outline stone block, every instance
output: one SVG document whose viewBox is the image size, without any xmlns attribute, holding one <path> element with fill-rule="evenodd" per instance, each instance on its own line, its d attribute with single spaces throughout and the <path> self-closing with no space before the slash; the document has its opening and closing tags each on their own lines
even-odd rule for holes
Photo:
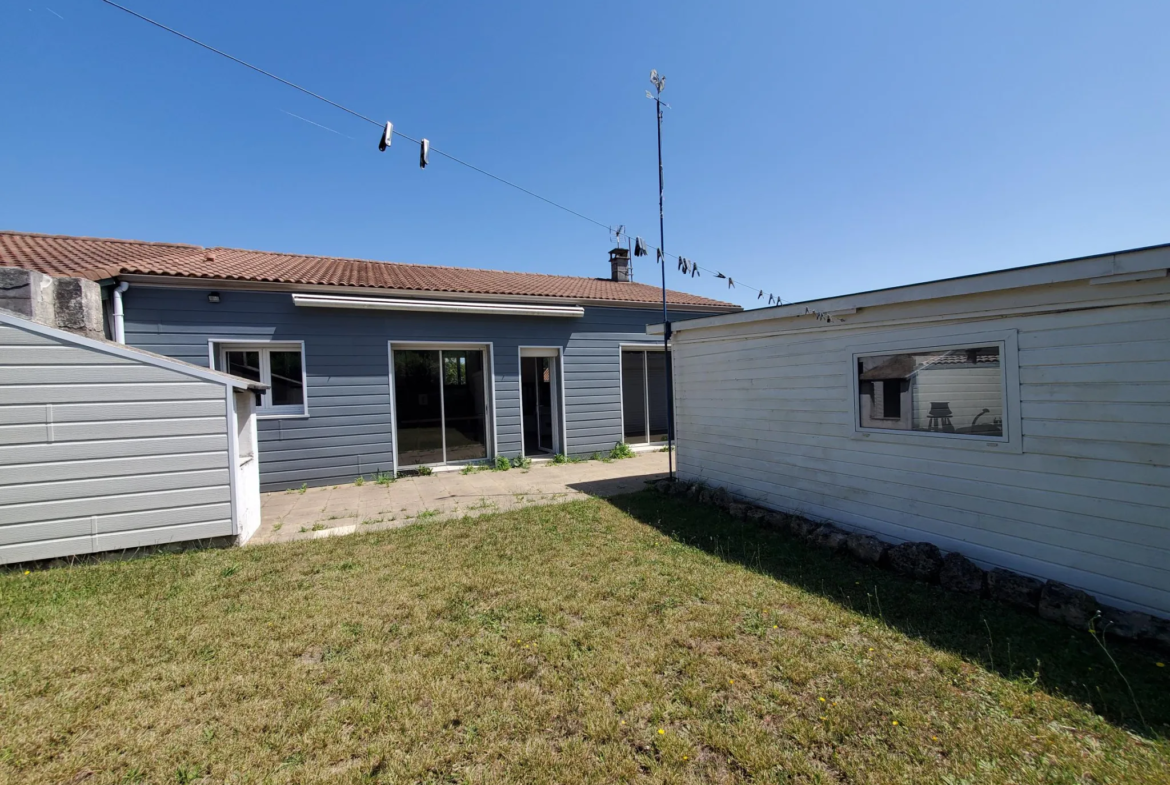
<svg viewBox="0 0 1170 785">
<path fill-rule="evenodd" d="M 831 524 L 823 524 L 812 532 L 809 536 L 809 541 L 816 546 L 835 552 L 842 550 L 845 546 L 848 535 L 846 532 Z"/>
<path fill-rule="evenodd" d="M 996 568 L 986 574 L 988 593 L 991 598 L 1000 602 L 1020 608 L 1035 611 L 1038 606 L 1043 583 L 1036 579 L 1018 574 L 1008 570 Z"/>
<path fill-rule="evenodd" d="M 981 594 L 984 588 L 985 578 L 985 571 L 958 552 L 950 552 L 945 555 L 939 575 L 939 581 L 943 588 L 953 591 L 971 594 Z"/>
<path fill-rule="evenodd" d="M 1090 621 L 1095 617 L 1100 606 L 1095 597 L 1085 592 L 1055 581 L 1047 581 L 1041 590 L 1038 605 L 1038 613 L 1042 618 L 1062 623 L 1081 631 L 1088 630 Z"/>
<path fill-rule="evenodd" d="M 942 566 L 943 557 L 940 550 L 932 543 L 904 543 L 891 547 L 887 553 L 887 560 L 891 568 L 899 574 L 922 581 L 933 582 L 937 580 Z"/>
<path fill-rule="evenodd" d="M 889 545 L 875 537 L 858 532 L 847 535 L 844 546 L 846 551 L 860 561 L 870 564 L 879 564 L 889 549 Z"/>
</svg>

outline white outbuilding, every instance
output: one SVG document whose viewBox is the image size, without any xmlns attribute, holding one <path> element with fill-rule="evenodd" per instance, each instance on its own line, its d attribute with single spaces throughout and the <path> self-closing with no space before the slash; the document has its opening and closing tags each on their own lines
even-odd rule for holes
<svg viewBox="0 0 1170 785">
<path fill-rule="evenodd" d="M 724 488 L 761 506 L 829 521 L 892 541 L 928 541 L 978 562 L 1081 588 L 1118 607 L 1170 614 L 1170 247 L 1159 246 L 681 322 L 672 326 L 679 477 Z"/>
<path fill-rule="evenodd" d="M 26 315 L 0 310 L 0 564 L 123 550 L 183 541 L 229 538 L 244 542 L 260 524 L 260 501 L 256 451 L 254 398 L 264 385 L 96 338 L 91 306 L 98 298 L 91 282 L 13 271 L 2 281 L 5 306 L 22 308 Z M 57 316 L 74 307 L 80 334 L 33 320 L 54 313 L 52 296 L 40 296 L 42 291 L 57 292 Z M 85 291 L 92 304 L 63 297 L 69 287 Z"/>
</svg>

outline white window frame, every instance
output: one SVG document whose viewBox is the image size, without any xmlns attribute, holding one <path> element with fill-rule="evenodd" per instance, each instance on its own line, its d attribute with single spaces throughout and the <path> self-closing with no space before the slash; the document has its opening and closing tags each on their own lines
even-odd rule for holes
<svg viewBox="0 0 1170 785">
<path fill-rule="evenodd" d="M 556 360 L 555 394 L 558 401 L 554 402 L 553 417 L 554 440 L 553 449 L 554 454 L 568 454 L 566 417 L 564 416 L 565 402 L 563 348 L 555 345 L 521 345 L 517 347 L 518 355 L 518 385 L 520 412 L 521 437 L 520 441 L 521 455 L 524 456 L 523 398 L 522 359 L 526 357 L 548 357 Z"/>
<path fill-rule="evenodd" d="M 397 340 L 392 339 L 387 342 L 388 360 L 388 379 L 391 410 L 392 450 L 394 471 L 414 469 L 420 466 L 460 466 L 480 463 L 485 459 L 477 459 L 462 461 L 445 461 L 440 463 L 400 465 L 398 453 L 397 403 L 395 391 L 394 364 L 393 354 L 396 348 L 406 350 L 448 350 L 452 351 L 467 350 L 483 351 L 485 355 L 485 415 L 488 419 L 485 429 L 485 436 L 490 440 L 486 447 L 487 460 L 493 460 L 499 456 L 498 449 L 497 420 L 495 406 L 496 400 L 494 342 L 482 342 Z M 446 458 L 446 435 L 443 427 L 443 451 Z M 445 421 L 445 404 L 441 398 L 441 415 Z"/>
<path fill-rule="evenodd" d="M 643 386 L 643 406 L 646 431 L 645 435 L 641 441 L 627 442 L 625 423 L 624 392 L 624 371 L 621 360 L 623 352 L 652 352 L 665 353 L 668 349 L 660 343 L 619 343 L 619 403 L 621 419 L 621 429 L 622 441 L 634 447 L 638 446 L 643 447 L 666 444 L 668 440 L 664 438 L 658 441 L 651 441 L 650 436 L 650 414 L 648 370 L 648 358 L 644 357 L 642 366 Z"/>
<path fill-rule="evenodd" d="M 985 451 L 990 449 L 1001 452 L 1022 453 L 1019 368 L 1017 330 L 1010 330 L 948 335 L 943 343 L 926 337 L 851 346 L 848 354 L 851 407 L 851 438 L 888 443 L 913 444 Z M 875 355 L 925 352 L 975 348 L 985 346 L 998 346 L 1000 351 L 1001 380 L 1003 403 L 1003 437 L 939 432 L 861 427 L 860 392 L 857 365 L 859 358 Z"/>
<path fill-rule="evenodd" d="M 256 408 L 256 418 L 261 419 L 303 419 L 309 417 L 309 397 L 307 379 L 307 359 L 303 341 L 276 341 L 210 338 L 209 343 L 209 358 L 212 368 L 225 372 L 227 366 L 226 355 L 227 351 L 256 351 L 260 352 L 261 381 L 269 387 L 261 395 L 261 403 Z M 302 386 L 304 402 L 302 406 L 270 406 L 271 393 L 270 351 L 297 351 L 301 354 L 302 376 Z"/>
</svg>

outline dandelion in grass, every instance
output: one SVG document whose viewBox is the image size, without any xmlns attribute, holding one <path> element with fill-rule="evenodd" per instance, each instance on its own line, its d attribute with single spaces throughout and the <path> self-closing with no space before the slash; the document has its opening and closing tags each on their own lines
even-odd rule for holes
<svg viewBox="0 0 1170 785">
<path fill-rule="evenodd" d="M 1165 667 L 1165 663 L 1163 662 L 1157 662 L 1155 666 L 1161 668 Z M 28 574 L 27 572 L 26 570 L 26 574 Z"/>
<path fill-rule="evenodd" d="M 29 570 L 25 570 L 24 573 L 24 575 L 29 575 L 30 573 L 30 571 Z M 1158 664 L 1161 665 L 1161 663 Z"/>
<path fill-rule="evenodd" d="M 729 679 L 729 683 L 730 685 L 734 685 L 734 679 Z"/>
<path fill-rule="evenodd" d="M 823 703 L 827 701 L 826 700 L 824 697 L 818 697 L 818 701 Z"/>
<path fill-rule="evenodd" d="M 665 734 L 665 730 L 661 728 L 658 729 L 658 734 L 663 735 Z"/>
<path fill-rule="evenodd" d="M 899 722 L 895 720 L 891 722 L 893 726 L 898 726 L 899 724 Z"/>
</svg>

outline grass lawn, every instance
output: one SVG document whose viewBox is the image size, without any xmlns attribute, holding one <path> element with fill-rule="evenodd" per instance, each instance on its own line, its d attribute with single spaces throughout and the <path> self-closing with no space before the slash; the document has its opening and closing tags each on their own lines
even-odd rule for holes
<svg viewBox="0 0 1170 785">
<path fill-rule="evenodd" d="M 676 499 L 643 493 L 345 537 L 222 551 L 208 551 L 0 576 L 0 781 L 13 783 L 368 782 L 489 783 L 730 782 L 1165 783 L 1170 771 L 1170 671 L 1150 651 L 1110 644 L 1117 668 L 1092 638 L 997 606 L 898 579 Z"/>
</svg>

